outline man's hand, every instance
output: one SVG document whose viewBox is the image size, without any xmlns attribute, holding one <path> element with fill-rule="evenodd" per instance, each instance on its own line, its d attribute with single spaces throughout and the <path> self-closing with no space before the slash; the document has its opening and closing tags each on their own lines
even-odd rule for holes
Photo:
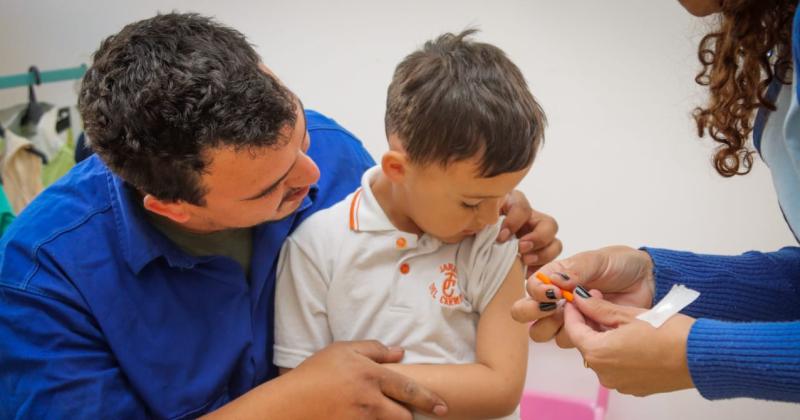
<svg viewBox="0 0 800 420">
<path fill-rule="evenodd" d="M 685 315 L 675 315 L 658 329 L 643 321 L 634 318 L 645 309 L 614 304 L 601 298 L 599 293 L 592 291 L 594 296 L 587 299 L 576 296 L 574 302 L 565 305 L 564 330 L 583 356 L 586 366 L 594 370 L 603 386 L 627 394 L 642 396 L 691 388 L 693 384 L 686 359 L 687 338 L 695 320 Z"/>
<path fill-rule="evenodd" d="M 529 296 L 516 302 L 512 308 L 512 316 L 519 322 L 536 322 L 530 327 L 529 334 L 531 339 L 537 342 L 544 342 L 555 338 L 558 345 L 564 348 L 573 347 L 569 337 L 562 330 L 564 308 L 555 304 L 562 298 L 561 290 L 573 290 L 577 285 L 582 285 L 587 289 L 596 289 L 602 292 L 606 300 L 614 303 L 648 309 L 653 303 L 655 285 L 652 273 L 653 267 L 652 261 L 646 252 L 622 246 L 612 246 L 593 251 L 580 253 L 568 258 L 547 264 L 539 270 L 553 280 L 554 285 L 545 285 L 532 276 L 527 280 L 527 291 Z"/>
<path fill-rule="evenodd" d="M 558 229 L 558 224 L 554 218 L 546 214 L 533 210 L 524 194 L 516 190 L 508 194 L 500 212 L 506 216 L 498 237 L 498 242 L 503 242 L 509 239 L 514 235 L 519 238 L 519 250 L 523 263 L 531 272 L 556 258 L 560 253 L 562 249 L 561 241 L 556 236 Z"/>
<path fill-rule="evenodd" d="M 381 365 L 381 363 L 397 363 L 404 357 L 402 349 L 386 347 L 375 341 L 362 341 L 360 342 L 341 342 L 332 344 L 309 358 L 286 375 L 301 387 L 314 388 L 307 405 L 319 414 L 304 416 L 304 418 L 380 419 L 412 419 L 409 409 L 440 416 L 446 414 L 447 409 L 443 400 L 412 380 Z"/>
<path fill-rule="evenodd" d="M 381 365 L 383 363 L 397 363 L 403 358 L 403 350 L 398 348 L 388 348 L 375 341 L 360 341 L 356 342 L 337 342 L 317 352 L 295 368 L 277 378 L 262 384 L 205 417 L 210 420 L 235 418 L 241 420 L 273 418 L 288 419 L 375 419 L 412 420 L 411 409 L 430 415 L 441 416 L 447 414 L 447 406 L 442 399 L 410 379 Z"/>
</svg>

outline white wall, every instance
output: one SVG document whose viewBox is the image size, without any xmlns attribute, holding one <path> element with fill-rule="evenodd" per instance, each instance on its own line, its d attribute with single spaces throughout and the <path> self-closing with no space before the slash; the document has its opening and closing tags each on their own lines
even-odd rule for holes
<svg viewBox="0 0 800 420">
<path fill-rule="evenodd" d="M 704 98 L 694 83 L 696 42 L 706 23 L 688 16 L 675 0 L 447 1 L 406 0 L 402 1 L 191 1 L 187 0 L 120 2 L 93 0 L 0 0 L 0 75 L 23 72 L 33 63 L 45 70 L 85 63 L 102 38 L 117 31 L 126 23 L 166 10 L 193 11 L 215 16 L 249 36 L 268 65 L 313 108 L 328 113 L 361 137 L 370 151 L 376 156 L 385 149 L 382 122 L 386 89 L 395 63 L 426 40 L 444 31 L 458 31 L 470 25 L 482 29 L 479 39 L 498 44 L 519 64 L 550 120 L 545 147 L 533 170 L 521 186 L 538 208 L 558 217 L 565 255 L 613 243 L 683 248 L 702 252 L 733 253 L 751 249 L 771 250 L 794 242 L 782 220 L 765 166 L 759 161 L 750 176 L 723 180 L 711 169 L 709 141 L 697 140 L 688 114 Z M 609 419 L 800 418 L 800 409 L 793 405 L 740 400 L 709 404 L 693 390 L 680 393 L 641 399 L 612 395 Z M 551 345 L 534 345 L 528 386 L 585 396 L 593 393 L 594 381 L 573 351 L 559 351 Z M 75 102 L 74 83 L 49 84 L 39 89 L 39 98 L 58 103 Z M 26 89 L 0 91 L 0 107 L 25 100 Z"/>
</svg>

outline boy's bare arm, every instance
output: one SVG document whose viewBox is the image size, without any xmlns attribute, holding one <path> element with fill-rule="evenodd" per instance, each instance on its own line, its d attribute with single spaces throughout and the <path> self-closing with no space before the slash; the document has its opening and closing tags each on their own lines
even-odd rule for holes
<svg viewBox="0 0 800 420">
<path fill-rule="evenodd" d="M 387 365 L 392 369 L 412 378 L 444 399 L 448 407 L 448 418 L 492 418 L 511 414 L 518 405 L 524 385 L 527 366 L 528 345 L 527 326 L 516 322 L 510 317 L 510 308 L 515 301 L 524 295 L 524 282 L 521 262 L 517 261 L 507 275 L 502 286 L 482 314 L 478 326 L 475 363 L 459 365 L 405 365 L 399 364 Z"/>
</svg>

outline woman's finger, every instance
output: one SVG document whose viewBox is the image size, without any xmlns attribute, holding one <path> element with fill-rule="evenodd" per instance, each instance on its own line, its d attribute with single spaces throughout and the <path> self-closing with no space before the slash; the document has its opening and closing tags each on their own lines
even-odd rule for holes
<svg viewBox="0 0 800 420">
<path fill-rule="evenodd" d="M 540 302 L 555 302 L 563 298 L 562 292 L 557 286 L 544 284 L 535 280 L 531 280 L 526 285 L 526 289 L 530 297 L 534 300 Z"/>
<path fill-rule="evenodd" d="M 542 319 L 532 324 L 529 330 L 529 337 L 535 342 L 546 342 L 552 340 L 560 332 L 563 325 L 563 307 L 559 307 L 554 311 L 553 315 Z"/>
<path fill-rule="evenodd" d="M 528 297 L 516 301 L 512 306 L 511 313 L 512 318 L 518 322 L 525 323 L 536 321 L 551 316 L 557 308 L 557 302 L 539 302 Z"/>
</svg>

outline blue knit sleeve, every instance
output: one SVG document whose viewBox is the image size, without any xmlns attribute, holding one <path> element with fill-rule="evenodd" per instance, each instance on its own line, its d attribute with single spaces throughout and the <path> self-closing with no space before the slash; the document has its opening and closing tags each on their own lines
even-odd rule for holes
<svg viewBox="0 0 800 420">
<path fill-rule="evenodd" d="M 702 293 L 700 297 L 682 312 L 696 318 L 702 317 L 733 321 L 800 321 L 800 247 L 787 247 L 775 252 L 762 253 L 753 251 L 735 256 L 724 256 L 706 255 L 652 248 L 643 248 L 653 259 L 656 284 L 655 302 L 660 300 L 674 284 L 683 284 Z"/>
<path fill-rule="evenodd" d="M 689 334 L 687 346 L 687 360 L 695 387 L 707 399 L 745 397 L 800 402 L 800 277 L 800 248 L 792 247 L 769 253 L 751 252 L 736 256 L 716 256 L 649 248 L 644 248 L 653 258 L 656 283 L 656 295 L 654 301 L 660 300 L 674 284 L 683 284 L 702 293 L 700 298 L 684 310 L 685 314 L 698 318 Z"/>
<path fill-rule="evenodd" d="M 727 398 L 744 397 L 783 401 L 800 402 L 800 321 L 763 323 L 749 322 L 729 322 L 706 319 L 699 319 L 694 324 L 688 338 L 687 349 L 687 357 L 689 368 L 695 387 L 705 398 L 714 400 Z"/>
</svg>

